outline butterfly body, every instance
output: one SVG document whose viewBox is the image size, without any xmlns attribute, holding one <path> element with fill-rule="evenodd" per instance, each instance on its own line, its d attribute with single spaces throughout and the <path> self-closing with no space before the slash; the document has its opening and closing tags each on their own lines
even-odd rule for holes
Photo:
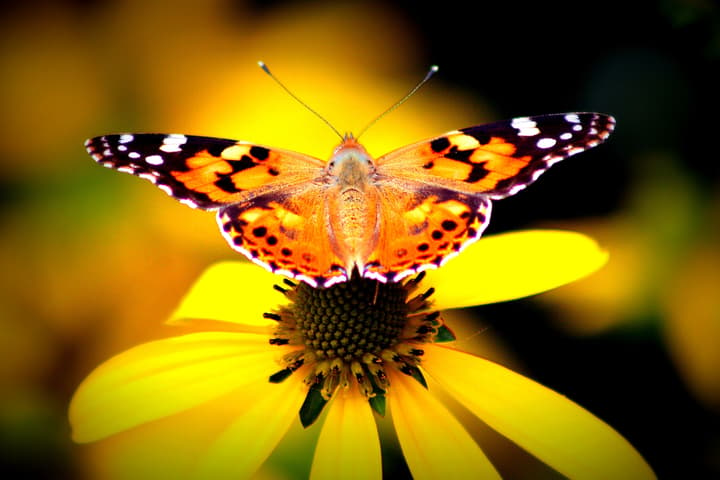
<svg viewBox="0 0 720 480">
<path fill-rule="evenodd" d="M 347 134 L 342 143 L 336 148 L 327 165 L 325 180 L 328 186 L 323 206 L 326 212 L 326 227 L 330 237 L 330 244 L 336 256 L 343 261 L 345 271 L 350 272 L 354 269 L 363 271 L 364 261 L 375 247 L 379 213 L 378 208 L 379 192 L 377 191 L 375 166 L 370 154 L 351 136 Z"/>
<path fill-rule="evenodd" d="M 597 145 L 608 137 L 615 124 L 611 116 L 594 113 L 569 113 L 515 119 L 458 130 L 401 148 L 374 159 L 356 139 L 347 134 L 326 161 L 299 153 L 233 140 L 175 134 L 128 134 L 99 136 L 86 142 L 87 150 L 99 164 L 147 179 L 182 202 L 196 208 L 217 211 L 218 226 L 229 244 L 253 261 L 274 272 L 326 287 L 348 279 L 352 272 L 382 281 L 397 281 L 416 272 L 440 266 L 478 238 L 488 224 L 492 200 L 507 197 L 526 187 L 556 162 Z"/>
</svg>

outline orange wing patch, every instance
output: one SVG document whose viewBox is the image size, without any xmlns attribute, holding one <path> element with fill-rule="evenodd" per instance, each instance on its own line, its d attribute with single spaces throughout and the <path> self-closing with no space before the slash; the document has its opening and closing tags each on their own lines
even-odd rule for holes
<svg viewBox="0 0 720 480">
<path fill-rule="evenodd" d="M 517 156 L 517 146 L 502 138 L 496 137 L 490 137 L 487 143 L 482 144 L 476 138 L 459 132 L 448 136 L 432 142 L 429 146 L 436 158 L 429 161 L 422 166 L 428 174 L 444 176 L 451 175 L 454 179 L 462 181 L 475 191 L 489 192 L 495 190 L 502 181 L 517 176 L 534 158 L 530 155 Z M 442 146 L 446 147 L 438 151 L 432 150 Z M 443 138 L 448 140 L 443 143 Z"/>
<path fill-rule="evenodd" d="M 232 247 L 244 254 L 253 261 L 274 272 L 286 275 L 303 280 L 315 286 L 326 286 L 348 279 L 342 263 L 333 252 L 327 233 L 328 227 L 325 223 L 323 195 L 316 189 L 310 189 L 307 192 L 283 199 L 271 194 L 258 198 L 253 201 L 230 206 L 221 210 L 218 214 L 218 222 L 223 234 Z"/>
<path fill-rule="evenodd" d="M 402 158 L 402 162 L 383 162 L 384 158 L 378 160 L 383 172 L 419 181 L 427 182 L 431 179 L 450 188 L 469 193 L 488 193 L 498 189 L 507 179 L 516 178 L 523 172 L 534 159 L 531 155 L 518 155 L 517 146 L 500 137 L 488 137 L 484 143 L 474 137 L 457 130 L 435 140 L 415 145 L 413 151 L 404 152 L 398 158 Z"/>
<path fill-rule="evenodd" d="M 382 277 L 392 281 L 396 281 L 408 275 L 430 268 L 436 268 L 455 255 L 466 246 L 479 238 L 486 225 L 490 215 L 490 201 L 444 190 L 437 190 L 405 208 L 397 208 L 397 199 L 387 195 L 383 198 L 381 214 L 382 223 L 378 245 L 365 266 L 366 276 Z"/>
<path fill-rule="evenodd" d="M 222 203 L 239 202 L 238 194 L 246 191 L 269 188 L 274 184 L 290 181 L 289 177 L 296 177 L 299 173 L 297 168 L 291 168 L 288 164 L 288 157 L 281 152 L 268 149 L 260 146 L 238 142 L 225 148 L 218 152 L 203 150 L 186 159 L 186 170 L 174 171 L 170 173 L 188 189 L 205 194 L 213 201 Z M 315 169 L 322 168 L 322 163 L 311 166 Z"/>
<path fill-rule="evenodd" d="M 532 156 L 513 157 L 516 151 L 516 146 L 498 137 L 491 138 L 488 144 L 481 146 L 479 142 L 471 136 L 460 134 L 446 137 L 448 141 L 448 146 L 439 152 L 434 152 L 429 144 L 427 148 L 430 152 L 426 153 L 426 157 L 431 159 L 421 166 L 429 174 L 464 182 L 473 186 L 472 190 L 490 191 L 494 189 L 500 181 L 518 174 L 532 160 Z"/>
</svg>

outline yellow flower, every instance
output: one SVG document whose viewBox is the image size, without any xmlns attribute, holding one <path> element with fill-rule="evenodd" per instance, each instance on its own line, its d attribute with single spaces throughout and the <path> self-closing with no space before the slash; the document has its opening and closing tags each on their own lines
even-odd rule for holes
<svg viewBox="0 0 720 480">
<path fill-rule="evenodd" d="M 591 239 L 568 231 L 527 231 L 484 238 L 446 266 L 400 284 L 383 284 L 361 278 L 322 290 L 287 281 L 273 289 L 279 278 L 244 262 L 217 263 L 201 276 L 169 321 L 175 324 L 197 323 L 196 319 L 227 326 L 148 343 L 128 350 L 102 364 L 82 383 L 69 406 L 74 441 L 91 442 L 146 424 L 166 422 L 186 411 L 212 406 L 202 422 L 178 426 L 174 444 L 198 442 L 202 446 L 191 456 L 176 453 L 190 478 L 246 478 L 255 474 L 298 418 L 308 428 L 325 411 L 312 463 L 311 478 L 381 478 L 380 440 L 373 415 L 389 414 L 413 478 L 499 478 L 498 473 L 472 437 L 437 394 L 444 390 L 486 424 L 568 478 L 655 478 L 648 464 L 619 433 L 565 397 L 495 363 L 453 348 L 453 334 L 438 315 L 440 310 L 514 299 L 548 290 L 591 273 L 604 264 L 607 256 Z M 159 457 L 149 452 L 148 464 Z"/>
</svg>

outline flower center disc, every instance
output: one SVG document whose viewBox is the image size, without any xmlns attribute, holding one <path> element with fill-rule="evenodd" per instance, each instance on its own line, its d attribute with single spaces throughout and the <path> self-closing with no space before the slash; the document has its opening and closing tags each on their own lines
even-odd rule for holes
<svg viewBox="0 0 720 480">
<path fill-rule="evenodd" d="M 408 307 L 406 301 L 407 293 L 403 285 L 395 283 L 386 284 L 364 278 L 354 278 L 349 281 L 323 289 L 313 288 L 303 283 L 296 288 L 296 299 L 293 311 L 298 332 L 302 335 L 306 349 L 312 350 L 318 360 L 339 358 L 347 363 L 362 356 L 367 353 L 375 353 L 391 347 L 396 343 L 407 319 Z"/>
<path fill-rule="evenodd" d="M 281 383 L 301 367 L 307 367 L 304 381 L 308 388 L 308 394 L 299 415 L 304 426 L 312 424 L 338 387 L 346 387 L 355 382 L 374 410 L 384 416 L 384 396 L 390 386 L 388 369 L 392 369 L 414 378 L 424 386 L 427 386 L 419 367 L 424 343 L 453 339 L 451 333 L 443 324 L 438 311 L 428 312 L 433 288 L 414 296 L 424 276 L 422 272 L 416 277 L 401 283 L 383 283 L 370 279 L 354 277 L 347 281 L 327 288 L 314 288 L 304 283 L 296 284 L 287 279 L 283 283 L 291 288 L 276 286 L 291 302 L 274 312 L 265 313 L 265 317 L 277 321 L 277 326 L 269 343 L 275 345 L 292 347 L 282 358 L 283 369 L 270 375 L 269 382 Z"/>
</svg>

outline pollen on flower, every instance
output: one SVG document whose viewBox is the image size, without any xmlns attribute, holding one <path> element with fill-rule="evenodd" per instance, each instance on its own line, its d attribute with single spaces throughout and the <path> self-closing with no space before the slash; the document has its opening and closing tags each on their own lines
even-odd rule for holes
<svg viewBox="0 0 720 480">
<path fill-rule="evenodd" d="M 305 427 L 315 421 L 324 406 L 337 389 L 349 387 L 351 382 L 356 382 L 361 393 L 370 400 L 370 406 L 383 415 L 379 407 L 378 397 L 383 397 L 390 388 L 388 369 L 392 368 L 414 378 L 426 387 L 425 381 L 418 366 L 424 352 L 422 344 L 435 341 L 437 335 L 447 337 L 449 330 L 443 325 L 439 312 L 429 312 L 432 288 L 416 294 L 424 273 L 402 283 L 382 283 L 371 279 L 355 277 L 348 281 L 325 288 L 314 288 L 302 282 L 296 284 L 286 279 L 283 286 L 275 286 L 291 301 L 288 305 L 264 315 L 278 322 L 271 341 L 271 345 L 287 345 L 300 347 L 282 358 L 284 368 L 270 376 L 270 381 L 276 383 L 283 381 L 303 365 L 310 366 L 310 373 L 303 379 L 308 388 L 307 397 L 300 414 Z"/>
</svg>

